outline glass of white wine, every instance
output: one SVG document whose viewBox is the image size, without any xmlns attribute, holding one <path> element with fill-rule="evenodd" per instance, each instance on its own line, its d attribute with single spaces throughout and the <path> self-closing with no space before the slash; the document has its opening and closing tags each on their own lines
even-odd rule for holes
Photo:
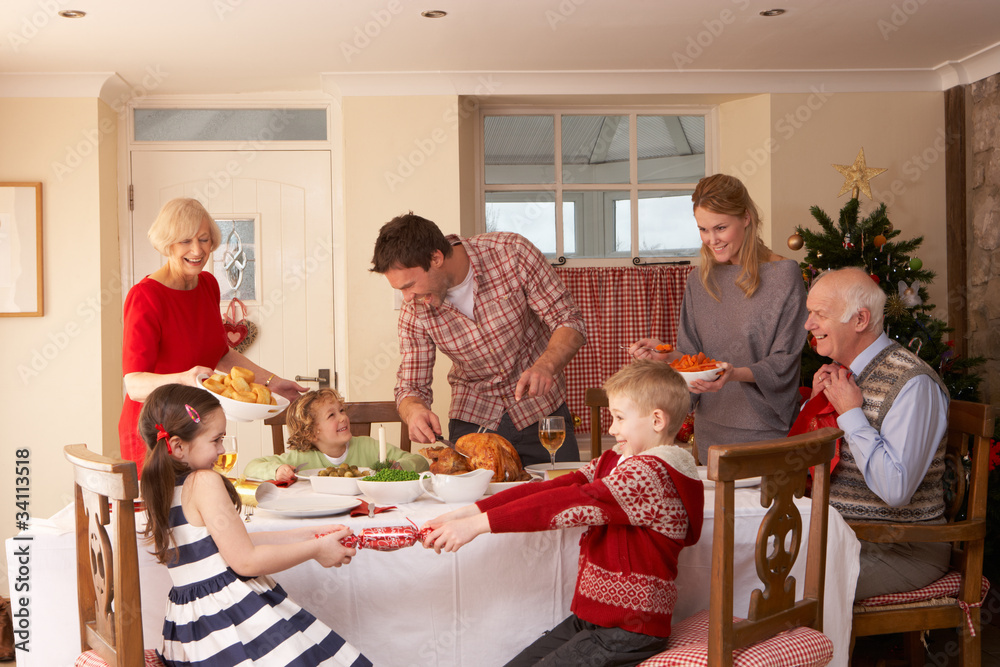
<svg viewBox="0 0 1000 667">
<path fill-rule="evenodd" d="M 555 469 L 555 458 L 557 450 L 561 447 L 565 439 L 566 433 L 564 418 L 560 416 L 548 416 L 540 418 L 539 425 L 539 437 L 542 444 L 549 453 L 552 465 L 552 469 Z"/>
<path fill-rule="evenodd" d="M 223 475 L 227 475 L 231 472 L 235 465 L 237 460 L 237 439 L 235 435 L 227 435 L 223 437 L 223 453 L 219 455 L 213 467 L 213 469 Z"/>
</svg>

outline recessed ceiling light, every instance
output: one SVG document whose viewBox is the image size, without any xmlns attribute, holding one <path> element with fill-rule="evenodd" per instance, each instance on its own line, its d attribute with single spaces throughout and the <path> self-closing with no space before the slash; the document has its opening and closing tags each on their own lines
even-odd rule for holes
<svg viewBox="0 0 1000 667">
<path fill-rule="evenodd" d="M 63 10 L 58 12 L 59 16 L 66 18 L 82 18 L 86 16 L 86 12 L 78 10 Z"/>
<path fill-rule="evenodd" d="M 448 15 L 446 11 L 440 10 L 428 10 L 421 12 L 421 16 L 428 18 L 442 18 Z"/>
<path fill-rule="evenodd" d="M 779 9 L 775 8 L 777 9 L 772 9 L 766 10 L 759 12 L 760 16 L 769 17 L 780 16 L 788 11 L 784 9 Z"/>
</svg>

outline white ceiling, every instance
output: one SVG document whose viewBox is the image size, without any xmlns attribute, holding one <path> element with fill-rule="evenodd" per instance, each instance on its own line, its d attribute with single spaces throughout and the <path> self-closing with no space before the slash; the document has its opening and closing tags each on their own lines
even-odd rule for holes
<svg viewBox="0 0 1000 667">
<path fill-rule="evenodd" d="M 29 78 L 21 74 L 116 73 L 126 86 L 160 96 L 304 91 L 361 94 L 453 90 L 527 94 L 581 92 L 728 92 L 802 90 L 821 85 L 857 89 L 943 89 L 1000 71 L 1000 0 L 420 0 L 168 0 L 3 0 L 0 10 L 0 95 L 10 94 Z M 65 8 L 87 11 L 85 19 L 67 19 L 54 15 Z M 447 18 L 430 20 L 419 15 L 423 9 L 445 9 Z M 789 10 L 782 16 L 767 19 L 758 13 L 776 6 Z"/>
</svg>

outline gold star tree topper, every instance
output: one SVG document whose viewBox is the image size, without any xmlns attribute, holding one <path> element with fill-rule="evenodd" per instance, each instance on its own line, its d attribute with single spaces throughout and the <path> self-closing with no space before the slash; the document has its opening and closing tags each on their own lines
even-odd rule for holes
<svg viewBox="0 0 1000 667">
<path fill-rule="evenodd" d="M 852 191 L 852 198 L 858 198 L 859 190 L 872 199 L 872 194 L 870 184 L 871 179 L 888 170 L 884 168 L 870 168 L 866 166 L 864 151 L 862 147 L 853 165 L 831 165 L 845 177 L 845 181 L 839 193 L 838 197 L 849 191 Z"/>
</svg>

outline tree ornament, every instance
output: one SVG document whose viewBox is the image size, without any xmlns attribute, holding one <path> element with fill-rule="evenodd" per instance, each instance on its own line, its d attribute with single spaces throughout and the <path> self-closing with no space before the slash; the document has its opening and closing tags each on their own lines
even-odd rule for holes
<svg viewBox="0 0 1000 667">
<path fill-rule="evenodd" d="M 787 244 L 791 250 L 796 251 L 800 250 L 804 244 L 804 238 L 797 232 L 788 237 Z"/>
<path fill-rule="evenodd" d="M 843 247 L 846 249 L 854 249 L 854 244 L 851 239 L 851 235 L 849 232 L 845 234 L 843 240 Z"/>
<path fill-rule="evenodd" d="M 873 240 L 874 245 L 881 251 L 882 247 L 887 243 L 887 239 L 884 235 L 878 234 L 880 235 L 875 236 Z"/>
<path fill-rule="evenodd" d="M 898 286 L 898 295 L 902 302 L 907 307 L 912 308 L 922 304 L 922 300 L 919 294 L 920 285 L 919 281 L 915 281 L 909 286 L 903 281 L 899 281 Z"/>
<path fill-rule="evenodd" d="M 881 279 L 880 278 L 877 274 L 871 272 L 870 276 L 872 279 L 876 284 L 880 284 Z"/>
<path fill-rule="evenodd" d="M 870 184 L 870 179 L 888 170 L 884 168 L 870 168 L 866 165 L 863 147 L 862 147 L 853 165 L 831 165 L 846 177 L 838 196 L 838 197 L 851 190 L 853 199 L 858 199 L 859 190 L 872 199 L 872 194 Z"/>
<path fill-rule="evenodd" d="M 912 337 L 906 346 L 918 356 L 922 347 L 923 340 L 918 336 Z M 916 347 L 914 350 L 914 343 L 916 343 Z"/>
<path fill-rule="evenodd" d="M 923 264 L 921 259 L 914 257 L 909 260 L 909 265 L 912 270 L 916 271 L 921 269 Z"/>
<path fill-rule="evenodd" d="M 816 255 L 817 258 L 821 258 L 823 257 L 823 253 L 821 252 L 817 252 Z"/>
</svg>

